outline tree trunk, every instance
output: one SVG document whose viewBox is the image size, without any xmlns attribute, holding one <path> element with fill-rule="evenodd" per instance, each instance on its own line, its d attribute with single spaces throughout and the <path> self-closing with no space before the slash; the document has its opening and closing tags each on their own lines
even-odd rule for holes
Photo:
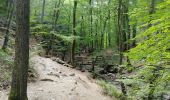
<svg viewBox="0 0 170 100">
<path fill-rule="evenodd" d="M 108 25 L 109 25 L 108 38 L 108 46 L 111 47 L 111 12 L 109 8 L 109 17 L 108 15 L 109 19 L 108 17 L 109 20 Z"/>
<path fill-rule="evenodd" d="M 102 49 L 103 45 L 103 39 L 102 35 L 103 37 L 102 33 L 103 35 L 102 26 L 102 15 L 100 14 L 99 16 L 100 24 L 99 22 L 100 26 L 99 24 L 100 30 L 100 40 L 99 45 L 100 43 L 100 51 Z M 101 9 L 100 12 L 99 13 L 101 13 Z"/>
<path fill-rule="evenodd" d="M 15 51 L 15 64 L 13 70 L 12 80 L 11 89 L 8 100 L 27 100 L 27 80 L 28 72 L 27 74 L 29 62 L 29 15 L 30 1 L 28 0 L 17 0 L 16 7 L 16 28 L 17 26 L 16 30 Z"/>
<path fill-rule="evenodd" d="M 136 28 L 136 24 L 132 26 L 132 38 L 135 38 L 136 37 L 136 32 L 137 32 Z M 132 42 L 131 48 L 137 47 L 136 46 L 136 40 L 134 39 Z"/>
<path fill-rule="evenodd" d="M 76 28 L 75 30 L 76 26 L 76 14 L 77 4 L 77 0 L 74 0 L 73 14 L 73 36 L 77 35 L 76 34 Z M 74 60 L 75 52 L 76 44 L 76 40 L 74 37 L 73 40 L 71 50 L 71 56 L 70 60 L 72 65 L 74 65 Z"/>
<path fill-rule="evenodd" d="M 42 8 L 41 17 L 41 23 L 43 23 L 44 19 L 45 6 L 45 0 L 43 0 Z"/>
<path fill-rule="evenodd" d="M 119 62 L 119 64 L 122 64 L 123 55 L 122 44 L 123 46 L 122 40 L 123 42 L 122 37 L 122 27 L 121 23 L 122 17 L 122 0 L 119 0 L 118 11 L 118 38 L 119 42 L 118 40 L 119 53 L 120 57 Z"/>
<path fill-rule="evenodd" d="M 89 0 L 90 9 L 89 13 L 90 11 L 90 37 L 93 38 L 93 11 L 92 4 L 92 0 Z M 93 39 L 92 38 L 90 45 L 91 43 L 91 49 L 92 51 L 94 47 L 93 43 Z"/>
<path fill-rule="evenodd" d="M 56 12 L 56 10 L 54 10 L 54 25 L 53 30 L 56 31 L 56 27 L 60 13 L 60 12 L 59 8 Z M 60 7 L 61 3 L 61 0 L 59 0 L 58 4 L 55 4 L 55 8 Z"/>
<path fill-rule="evenodd" d="M 6 34 L 5 35 L 3 44 L 2 49 L 3 50 L 5 51 L 8 45 L 9 35 L 9 31 L 12 18 L 14 9 L 14 3 L 13 2 L 9 2 L 8 6 L 9 12 L 8 10 L 7 23 L 7 27 Z M 11 6 L 12 6 L 12 7 L 11 8 Z M 10 8 L 9 9 L 9 7 L 10 7 Z"/>
<path fill-rule="evenodd" d="M 120 54 L 119 64 L 122 65 L 123 63 L 123 57 L 124 45 L 125 37 L 126 39 L 126 34 L 124 28 L 125 28 L 123 24 L 125 23 L 122 21 L 126 21 L 124 19 L 124 14 L 123 16 L 124 12 L 124 8 L 123 3 L 125 3 L 121 0 L 119 0 L 118 11 L 118 32 L 119 40 L 118 38 L 119 42 L 118 45 L 119 43 L 119 56 Z M 126 96 L 126 88 L 124 83 L 122 81 L 120 85 L 121 86 L 121 90 L 124 96 Z M 120 75 L 122 75 L 122 72 L 119 72 Z"/>
<path fill-rule="evenodd" d="M 49 55 L 49 54 L 51 50 L 51 54 L 50 55 L 53 55 L 53 48 L 54 38 L 54 34 L 50 34 L 50 38 L 49 42 L 50 40 L 49 44 L 49 48 L 47 52 L 46 51 L 46 55 Z M 59 15 L 60 10 L 56 10 L 58 11 L 54 10 L 53 19 L 54 20 L 53 27 L 53 31 L 56 32 L 56 26 L 58 21 Z M 61 1 L 62 0 L 59 0 L 58 5 L 56 2 L 55 5 L 55 9 L 58 7 L 60 7 Z"/>
<path fill-rule="evenodd" d="M 156 13 L 155 12 L 155 4 L 156 0 L 150 0 L 150 6 L 149 11 L 150 19 L 148 23 L 149 23 L 148 26 L 148 28 L 152 26 L 152 22 L 151 24 L 152 18 L 152 14 Z"/>
<path fill-rule="evenodd" d="M 126 0 L 125 5 L 125 9 L 124 7 L 125 11 L 124 9 L 125 18 L 126 26 L 125 25 L 126 33 L 126 42 L 127 46 L 126 44 L 126 50 L 129 50 L 130 48 L 130 42 L 129 44 L 130 36 L 130 30 L 129 17 L 129 13 L 128 15 L 129 11 L 129 0 Z"/>
<path fill-rule="evenodd" d="M 99 37 L 98 39 L 98 19 L 97 19 L 95 27 L 96 32 L 95 33 L 95 38 L 96 36 L 95 41 L 95 49 L 98 50 L 98 45 L 99 47 L 98 41 Z"/>
</svg>

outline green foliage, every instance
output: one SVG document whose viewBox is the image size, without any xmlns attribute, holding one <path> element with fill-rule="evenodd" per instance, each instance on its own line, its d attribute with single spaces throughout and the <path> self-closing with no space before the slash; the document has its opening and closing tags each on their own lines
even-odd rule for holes
<svg viewBox="0 0 170 100">
<path fill-rule="evenodd" d="M 72 43 L 72 42 L 75 38 L 77 40 L 81 37 L 77 36 L 67 36 L 59 34 L 57 34 L 53 32 L 52 34 L 56 36 L 56 38 L 63 41 L 68 43 Z"/>
<path fill-rule="evenodd" d="M 121 92 L 117 87 L 110 83 L 108 83 L 102 80 L 99 80 L 98 83 L 103 89 L 104 90 L 104 94 L 108 95 L 114 98 L 115 96 L 116 98 L 121 100 L 122 97 L 123 99 L 123 94 Z"/>
<path fill-rule="evenodd" d="M 157 8 L 155 13 L 151 15 L 149 15 L 146 13 L 142 15 L 140 11 L 147 12 L 147 10 L 141 10 L 140 6 L 137 7 L 139 8 L 134 9 L 132 17 L 136 17 L 140 16 L 141 18 L 142 19 L 138 19 L 138 26 L 139 24 L 138 30 L 141 30 L 141 33 L 135 39 L 139 41 L 137 46 L 135 48 L 131 49 L 129 53 L 128 54 L 129 58 L 136 63 L 141 63 L 144 65 L 140 67 L 139 67 L 137 71 L 135 69 L 134 74 L 134 75 L 130 76 L 133 77 L 131 81 L 132 86 L 129 91 L 129 96 L 132 96 L 133 98 L 140 99 L 147 99 L 149 95 L 150 97 L 151 95 L 154 100 L 158 100 L 163 99 L 163 95 L 166 95 L 170 90 L 169 85 L 170 87 L 170 65 L 168 64 L 170 57 L 170 50 L 169 52 L 170 44 L 170 29 L 169 31 L 170 19 L 169 13 L 170 7 L 169 9 L 170 0 L 165 0 L 165 1 L 157 3 L 155 4 L 156 8 Z M 153 26 L 149 27 L 148 26 L 148 21 L 151 20 L 150 23 Z M 127 79 L 123 81 L 126 83 Z"/>
<path fill-rule="evenodd" d="M 11 79 L 11 75 L 13 64 L 14 63 L 12 57 L 9 55 L 11 55 L 9 50 L 8 49 L 5 53 L 4 51 L 0 49 L 0 62 L 1 66 L 0 67 L 0 71 L 1 75 L 0 76 L 0 83 L 4 81 L 10 81 Z"/>
<path fill-rule="evenodd" d="M 51 29 L 51 25 L 45 24 L 36 24 L 36 26 L 31 27 L 31 30 L 33 34 L 38 34 L 36 35 L 45 34 L 43 35 L 49 34 Z M 36 22 L 32 22 L 32 24 L 37 22 L 35 21 Z"/>
<path fill-rule="evenodd" d="M 7 9 L 6 4 L 6 0 L 0 0 L 0 16 L 2 16 L 6 15 L 7 11 L 6 13 Z"/>
<path fill-rule="evenodd" d="M 131 73 L 128 78 L 118 80 L 124 83 L 127 87 L 127 97 L 135 100 L 139 99 L 140 100 L 144 99 L 144 100 L 148 99 L 149 95 L 153 96 L 154 100 L 158 99 L 162 99 L 162 95 L 166 95 L 168 90 L 169 92 L 170 68 L 169 62 L 170 58 L 170 7 L 170 0 L 155 0 L 155 12 L 151 14 L 150 11 L 151 7 L 151 0 L 129 0 L 129 2 L 126 0 L 122 0 L 124 6 L 128 6 L 129 13 L 122 13 L 124 17 L 124 15 L 128 14 L 131 27 L 137 26 L 137 35 L 132 41 L 136 39 L 137 46 L 129 51 L 127 55 L 132 63 L 132 67 L 131 65 L 121 68 L 126 70 Z M 39 23 L 40 19 L 42 7 L 42 0 L 31 0 L 31 31 L 36 38 L 41 41 L 41 46 L 46 50 L 51 49 L 55 52 L 60 52 L 64 53 L 69 50 L 72 43 L 73 39 L 76 39 L 76 50 L 80 52 L 81 48 L 86 50 L 86 47 L 94 49 L 99 53 L 102 49 L 108 47 L 109 37 L 111 37 L 111 47 L 118 48 L 116 46 L 117 40 L 119 33 L 117 33 L 118 17 L 118 11 L 117 11 L 119 0 L 111 0 L 109 4 L 109 0 L 95 0 L 91 6 L 88 0 L 78 0 L 78 3 L 76 17 L 76 36 L 71 35 L 73 30 L 72 21 L 73 0 L 64 0 L 59 7 L 55 7 L 55 3 L 58 3 L 58 0 L 46 0 L 44 20 L 45 23 Z M 110 96 L 114 96 L 118 98 L 122 97 L 122 93 L 118 90 L 112 85 L 105 82 L 100 82 L 100 84 Z M 54 16 L 56 11 L 59 11 L 59 14 L 55 29 L 54 28 L 54 24 L 55 20 Z M 123 42 L 130 43 L 131 41 L 129 40 L 127 41 L 120 41 Z M 92 8 L 92 16 L 90 12 L 90 11 Z M 124 30 L 127 32 L 127 28 L 121 30 Z M 93 21 L 91 23 L 91 16 Z M 140 67 L 137 65 L 142 65 Z"/>
<path fill-rule="evenodd" d="M 0 51 L 0 63 L 3 65 L 7 65 L 12 66 L 13 64 L 13 60 L 10 56 L 10 52 L 9 54 L 10 51 L 9 50 L 5 51 L 4 52 L 1 48 Z"/>
</svg>

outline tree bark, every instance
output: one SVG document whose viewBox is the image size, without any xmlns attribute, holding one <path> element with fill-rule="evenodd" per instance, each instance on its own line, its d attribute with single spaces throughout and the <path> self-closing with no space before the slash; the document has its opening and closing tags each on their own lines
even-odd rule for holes
<svg viewBox="0 0 170 100">
<path fill-rule="evenodd" d="M 122 40 L 123 42 L 122 37 L 122 27 L 121 23 L 122 17 L 122 0 L 119 0 L 118 11 L 118 41 L 119 53 L 120 57 L 119 62 L 119 64 L 122 64 L 123 54 L 123 52 L 122 47 L 123 45 Z"/>
<path fill-rule="evenodd" d="M 148 28 L 152 26 L 152 22 L 151 24 L 152 18 L 152 14 L 156 13 L 155 12 L 155 4 L 156 0 L 150 0 L 150 6 L 149 11 L 150 19 L 148 23 L 149 23 L 148 26 Z"/>
<path fill-rule="evenodd" d="M 118 42 L 119 50 L 119 57 L 120 55 L 119 64 L 122 65 L 123 63 L 123 59 L 124 45 L 125 47 L 124 43 L 126 36 L 126 34 L 124 28 L 125 28 L 124 23 L 125 19 L 124 21 L 124 14 L 123 16 L 124 12 L 124 8 L 123 3 L 125 3 L 121 0 L 119 0 L 118 11 L 118 34 L 119 38 L 118 36 L 119 40 L 118 38 L 119 42 L 118 40 L 119 44 Z M 124 96 L 126 96 L 127 92 L 126 94 L 126 88 L 124 83 L 122 82 L 120 83 L 121 89 L 121 90 Z M 120 75 L 122 75 L 122 72 L 119 72 Z"/>
<path fill-rule="evenodd" d="M 73 14 L 73 33 L 72 31 L 73 36 L 77 35 L 76 34 L 76 28 L 75 30 L 76 26 L 76 14 L 77 4 L 77 0 L 74 0 Z M 74 61 L 75 51 L 76 43 L 76 39 L 74 38 L 73 39 L 71 50 L 71 56 L 70 60 L 72 65 L 74 65 Z"/>
<path fill-rule="evenodd" d="M 90 37 L 93 38 L 93 11 L 92 4 L 92 0 L 89 0 L 90 9 L 89 13 L 90 11 Z M 93 43 L 93 39 L 92 38 L 90 45 L 91 43 L 91 49 L 92 51 L 94 47 Z"/>
<path fill-rule="evenodd" d="M 108 46 L 111 47 L 111 13 L 110 8 L 108 12 L 109 12 L 108 20 L 109 19 L 108 25 L 109 25 L 108 38 Z"/>
<path fill-rule="evenodd" d="M 43 0 L 42 9 L 41 16 L 41 20 L 40 20 L 42 24 L 44 20 L 44 18 L 45 6 L 45 0 Z"/>
<path fill-rule="evenodd" d="M 10 26 L 12 19 L 14 8 L 14 3 L 12 2 L 7 2 L 9 3 L 8 6 L 9 12 L 8 10 L 7 23 L 7 27 L 6 34 L 5 35 L 3 44 L 2 49 L 3 50 L 5 51 L 8 45 L 9 37 L 9 32 Z M 12 7 L 11 8 L 11 6 L 12 6 Z"/>
<path fill-rule="evenodd" d="M 13 69 L 12 80 L 11 88 L 8 100 L 27 100 L 27 81 L 29 61 L 29 17 L 30 9 L 29 11 L 30 5 L 30 1 L 28 0 L 17 0 L 16 7 L 16 31 L 15 48 L 15 64 Z"/>
<path fill-rule="evenodd" d="M 55 9 L 54 12 L 54 26 L 53 30 L 56 31 L 56 27 L 60 13 L 60 10 L 59 9 L 56 11 Z M 55 7 L 56 9 L 58 6 L 58 9 L 60 7 L 61 3 L 61 0 L 59 0 L 58 5 L 56 2 Z"/>
<path fill-rule="evenodd" d="M 136 32 L 137 32 L 136 28 L 136 24 L 132 26 L 132 38 L 135 38 L 136 37 Z M 131 48 L 137 47 L 136 46 L 136 40 L 134 39 L 132 42 Z"/>
</svg>

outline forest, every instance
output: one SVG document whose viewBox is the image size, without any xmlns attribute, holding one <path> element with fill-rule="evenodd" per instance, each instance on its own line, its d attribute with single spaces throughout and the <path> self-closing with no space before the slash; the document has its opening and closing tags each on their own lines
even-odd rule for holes
<svg viewBox="0 0 170 100">
<path fill-rule="evenodd" d="M 0 0 L 0 83 L 0 100 L 170 100 L 170 0 Z"/>
</svg>

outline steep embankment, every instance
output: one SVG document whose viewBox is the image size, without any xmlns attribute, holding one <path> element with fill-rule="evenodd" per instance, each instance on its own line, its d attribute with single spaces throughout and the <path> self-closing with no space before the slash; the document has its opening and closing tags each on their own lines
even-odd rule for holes
<svg viewBox="0 0 170 100">
<path fill-rule="evenodd" d="M 31 59 L 34 62 L 32 66 L 33 66 L 39 75 L 39 77 L 36 82 L 30 83 L 28 85 L 28 94 L 29 100 L 110 100 L 112 99 L 103 95 L 102 96 L 102 91 L 100 87 L 95 83 L 95 80 L 87 78 L 87 73 L 83 73 L 73 69 L 66 67 L 63 66 L 54 61 L 49 58 L 45 58 L 38 56 L 36 56 Z M 7 100 L 7 92 L 4 91 L 0 93 L 0 100 Z"/>
</svg>

